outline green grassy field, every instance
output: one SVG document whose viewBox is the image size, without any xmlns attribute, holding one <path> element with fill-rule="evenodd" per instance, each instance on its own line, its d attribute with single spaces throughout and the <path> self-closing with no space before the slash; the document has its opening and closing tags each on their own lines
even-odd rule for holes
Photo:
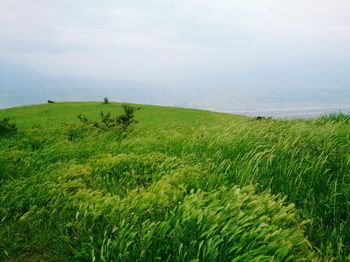
<svg viewBox="0 0 350 262">
<path fill-rule="evenodd" d="M 114 131 L 100 131 L 83 127 L 76 116 L 81 113 L 92 119 L 98 119 L 100 111 L 122 113 L 121 104 L 83 103 L 57 103 L 0 110 L 0 118 L 9 117 L 18 125 L 18 134 L 0 138 L 0 260 L 7 261 L 215 261 L 306 261 L 330 260 L 344 261 L 350 258 L 350 117 L 326 117 L 313 120 L 257 120 L 247 117 L 196 110 L 142 105 L 136 116 L 138 123 L 122 136 Z"/>
</svg>

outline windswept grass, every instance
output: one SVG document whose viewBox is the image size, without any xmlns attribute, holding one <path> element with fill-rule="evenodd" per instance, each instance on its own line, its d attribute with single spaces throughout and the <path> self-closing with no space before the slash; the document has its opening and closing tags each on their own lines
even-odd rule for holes
<svg viewBox="0 0 350 262">
<path fill-rule="evenodd" d="M 327 114 L 321 117 L 320 116 L 320 121 L 321 120 L 325 122 L 329 121 L 332 122 L 341 122 L 350 124 L 350 115 L 342 112 L 337 112 L 339 113 L 333 113 Z"/>
<path fill-rule="evenodd" d="M 245 117 L 196 110 L 146 106 L 136 113 L 137 124 L 122 137 L 111 131 L 101 132 L 81 127 L 75 115 L 82 114 L 95 120 L 101 110 L 122 113 L 120 104 L 82 103 L 55 103 L 55 104 L 0 110 L 0 118 L 11 117 L 21 131 L 13 136 L 1 138 L 0 153 L 0 253 L 2 260 L 46 260 L 145 261 L 155 260 L 170 261 L 227 261 L 233 259 L 237 261 L 254 261 L 345 260 L 350 258 L 350 127 L 348 122 L 322 119 L 289 121 L 266 119 L 258 121 Z"/>
</svg>

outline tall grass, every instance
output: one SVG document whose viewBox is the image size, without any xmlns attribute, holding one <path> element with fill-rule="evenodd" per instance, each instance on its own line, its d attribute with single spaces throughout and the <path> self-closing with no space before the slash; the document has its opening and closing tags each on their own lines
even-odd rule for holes
<svg viewBox="0 0 350 262">
<path fill-rule="evenodd" d="M 339 113 L 334 113 L 326 114 L 320 117 L 320 120 L 326 122 L 328 121 L 333 122 L 337 122 L 350 123 L 350 115 L 342 112 L 337 112 Z"/>
<path fill-rule="evenodd" d="M 0 111 L 0 117 L 12 117 L 23 132 L 13 137 L 2 138 L 0 146 L 0 255 L 4 260 L 42 260 L 147 261 L 151 260 L 186 261 L 192 260 L 205 261 L 298 260 L 345 260 L 350 258 L 350 133 L 347 121 L 329 121 L 324 119 L 287 121 L 270 119 L 258 121 L 243 117 L 192 110 L 144 106 L 135 116 L 139 123 L 121 140 L 114 132 L 80 131 L 74 116 L 79 113 L 96 118 L 101 110 L 121 110 L 119 104 L 83 103 L 57 103 L 49 106 L 37 106 Z M 53 123 L 50 119 L 61 119 Z"/>
</svg>

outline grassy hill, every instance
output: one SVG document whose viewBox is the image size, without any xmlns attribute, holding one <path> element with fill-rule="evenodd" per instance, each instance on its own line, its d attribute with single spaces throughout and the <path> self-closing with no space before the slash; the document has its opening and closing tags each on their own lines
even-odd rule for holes
<svg viewBox="0 0 350 262">
<path fill-rule="evenodd" d="M 227 261 L 233 259 L 237 261 L 269 261 L 334 259 L 343 260 L 350 257 L 350 118 L 325 118 L 313 120 L 256 120 L 247 117 L 196 110 L 141 105 L 136 114 L 137 123 L 122 134 L 114 130 L 103 131 L 82 125 L 76 116 L 81 113 L 92 119 L 98 119 L 100 111 L 109 112 L 116 115 L 122 112 L 121 104 L 83 103 L 57 103 L 0 110 L 0 118 L 9 117 L 18 127 L 17 134 L 0 136 L 0 260 L 22 260 L 63 261 L 67 260 L 106 261 Z"/>
</svg>

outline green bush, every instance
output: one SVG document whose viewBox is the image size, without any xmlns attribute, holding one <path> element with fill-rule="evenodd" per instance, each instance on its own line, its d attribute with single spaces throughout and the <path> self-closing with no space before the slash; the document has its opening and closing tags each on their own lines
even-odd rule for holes
<svg viewBox="0 0 350 262">
<path fill-rule="evenodd" d="M 0 137 L 2 137 L 15 134 L 15 132 L 16 134 L 18 129 L 15 123 L 11 123 L 9 118 L 5 118 L 0 121 Z"/>
<path fill-rule="evenodd" d="M 123 128 L 127 128 L 129 126 L 134 123 L 137 123 L 137 120 L 135 120 L 135 112 L 140 109 L 140 108 L 127 104 L 123 104 L 122 106 L 124 110 L 124 113 L 116 118 L 116 123 L 123 127 Z"/>
<path fill-rule="evenodd" d="M 83 125 L 90 125 L 94 123 L 92 122 L 85 116 L 81 114 L 78 114 L 77 117 Z"/>
<path fill-rule="evenodd" d="M 124 111 L 123 114 L 120 115 L 114 118 L 112 117 L 110 112 L 105 113 L 103 112 L 100 113 L 100 117 L 101 117 L 100 121 L 94 121 L 90 120 L 85 116 L 80 114 L 77 116 L 81 123 L 82 122 L 84 126 L 89 126 L 103 130 L 110 130 L 125 131 L 132 124 L 138 122 L 135 118 L 135 112 L 140 109 L 134 106 L 127 104 L 123 104 L 122 107 Z"/>
<path fill-rule="evenodd" d="M 65 135 L 69 141 L 75 141 L 73 140 L 81 139 L 84 135 L 84 131 L 81 127 L 77 126 L 70 126 L 69 128 L 68 126 L 65 132 Z"/>
</svg>

